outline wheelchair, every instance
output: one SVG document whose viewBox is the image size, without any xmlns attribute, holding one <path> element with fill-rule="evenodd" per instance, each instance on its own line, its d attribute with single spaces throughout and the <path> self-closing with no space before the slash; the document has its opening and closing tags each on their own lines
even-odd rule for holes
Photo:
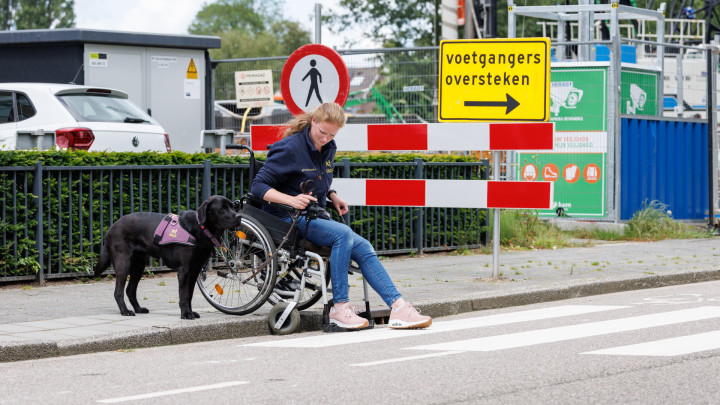
<svg viewBox="0 0 720 405">
<path fill-rule="evenodd" d="M 201 293 L 213 307 L 224 313 L 235 315 L 244 315 L 254 312 L 267 302 L 273 305 L 268 316 L 268 324 L 272 333 L 284 335 L 301 331 L 301 319 L 299 311 L 306 309 L 323 299 L 322 328 L 324 332 L 342 332 L 346 330 L 329 322 L 329 311 L 333 302 L 327 296 L 330 273 L 330 248 L 317 246 L 308 241 L 305 236 L 296 226 L 297 219 L 304 216 L 308 221 L 316 220 L 323 210 L 314 203 L 302 211 L 286 205 L 267 202 L 248 194 L 236 201 L 241 215 L 241 225 L 226 236 L 227 246 L 217 250 L 222 260 L 204 265 L 196 283 Z M 367 281 L 363 280 L 365 311 L 357 314 L 369 320 L 368 329 L 374 327 L 374 321 L 370 310 Z M 264 204 L 287 211 L 294 220 L 291 224 L 263 210 Z M 255 160 L 253 152 L 248 148 L 242 147 L 250 152 L 250 182 L 263 163 Z M 351 265 L 350 274 L 357 268 Z"/>
</svg>

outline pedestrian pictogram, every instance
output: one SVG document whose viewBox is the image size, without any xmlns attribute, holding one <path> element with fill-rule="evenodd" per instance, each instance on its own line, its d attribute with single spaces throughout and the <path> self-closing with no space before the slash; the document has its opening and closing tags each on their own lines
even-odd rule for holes
<svg viewBox="0 0 720 405">
<path fill-rule="evenodd" d="M 519 39 L 450 40 L 441 42 L 440 49 L 439 92 L 439 121 L 549 121 L 550 101 L 550 44 L 548 38 L 524 38 Z"/>
<path fill-rule="evenodd" d="M 310 80 L 310 86 L 307 99 L 305 103 L 305 107 L 307 107 L 314 92 L 321 105 L 323 101 L 321 97 L 319 91 L 318 83 L 322 83 L 322 76 L 318 70 L 315 67 L 317 63 L 315 59 L 311 59 L 310 62 L 311 69 L 308 72 L 302 79 L 304 82 L 309 76 Z"/>
<path fill-rule="evenodd" d="M 324 102 L 335 102 L 344 105 L 349 93 L 349 77 L 347 67 L 338 53 L 329 47 L 318 44 L 309 44 L 298 49 L 288 58 L 281 75 L 281 91 L 288 110 L 295 115 L 311 111 Z"/>
<path fill-rule="evenodd" d="M 186 76 L 187 79 L 198 79 L 198 73 L 193 59 L 191 58 L 187 71 Z"/>
</svg>

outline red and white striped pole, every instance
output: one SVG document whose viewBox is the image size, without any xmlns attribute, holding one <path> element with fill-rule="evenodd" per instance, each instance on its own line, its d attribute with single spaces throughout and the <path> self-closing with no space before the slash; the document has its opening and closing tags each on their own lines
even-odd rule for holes
<svg viewBox="0 0 720 405">
<path fill-rule="evenodd" d="M 501 181 L 467 180 L 360 179 L 334 178 L 333 187 L 350 206 L 390 206 L 456 208 L 503 208 L 546 209 L 551 206 L 553 194 L 553 182 Z"/>
<path fill-rule="evenodd" d="M 338 151 L 452 151 L 537 150 L 551 150 L 553 146 L 554 123 L 543 122 L 539 123 L 435 123 L 413 124 L 346 124 L 335 138 Z M 267 146 L 278 141 L 286 126 L 278 125 L 252 125 L 251 130 L 251 146 L 254 151 L 267 151 Z"/>
</svg>

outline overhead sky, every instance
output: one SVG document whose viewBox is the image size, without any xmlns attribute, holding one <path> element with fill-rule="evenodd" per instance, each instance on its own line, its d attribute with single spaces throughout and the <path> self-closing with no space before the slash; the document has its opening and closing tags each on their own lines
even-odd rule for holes
<svg viewBox="0 0 720 405">
<path fill-rule="evenodd" d="M 187 29 L 205 2 L 211 3 L 216 0 L 75 0 L 76 27 L 80 28 L 153 33 L 176 34 L 187 34 Z M 285 0 L 285 18 L 298 21 L 311 33 L 311 39 L 315 39 L 315 31 L 314 12 L 316 3 L 321 4 L 323 13 L 336 8 L 340 0 Z M 323 29 L 321 38 L 324 45 L 342 48 L 344 38 L 330 34 L 327 29 Z"/>
</svg>

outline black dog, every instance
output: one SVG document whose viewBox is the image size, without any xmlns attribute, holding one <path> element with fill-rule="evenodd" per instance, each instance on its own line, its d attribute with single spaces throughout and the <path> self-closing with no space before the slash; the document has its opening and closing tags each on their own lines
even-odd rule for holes
<svg viewBox="0 0 720 405">
<path fill-rule="evenodd" d="M 240 225 L 240 216 L 232 201 L 222 196 L 214 195 L 200 205 L 198 211 L 182 211 L 179 216 L 179 224 L 189 235 L 194 240 L 192 246 L 177 244 L 157 245 L 155 234 L 157 227 L 166 219 L 166 214 L 145 212 L 132 213 L 124 216 L 114 223 L 107 232 L 98 263 L 93 271 L 97 277 L 112 263 L 117 278 L 114 295 L 122 316 L 133 316 L 137 313 L 149 313 L 148 309 L 141 307 L 137 301 L 136 292 L 149 256 L 163 259 L 163 264 L 176 271 L 179 283 L 179 303 L 182 319 L 190 319 L 199 318 L 199 314 L 192 311 L 191 302 L 196 281 L 202 267 L 209 258 L 224 231 Z M 129 300 L 135 312 L 128 310 L 124 298 L 124 287 L 129 274 L 130 276 L 126 291 Z"/>
</svg>

